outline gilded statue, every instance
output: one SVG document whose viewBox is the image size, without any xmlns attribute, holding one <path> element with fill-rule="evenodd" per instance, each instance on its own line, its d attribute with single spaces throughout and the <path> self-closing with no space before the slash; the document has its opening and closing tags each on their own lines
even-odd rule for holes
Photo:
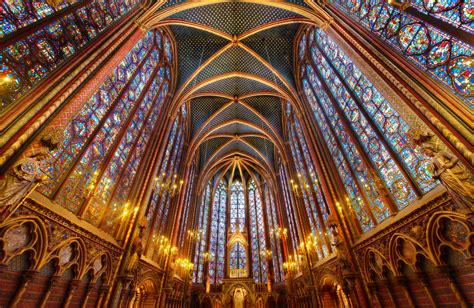
<svg viewBox="0 0 474 308">
<path fill-rule="evenodd" d="M 136 275 L 138 271 L 138 266 L 143 250 L 143 239 L 144 231 L 146 228 L 146 219 L 140 219 L 138 226 L 138 234 L 133 240 L 131 247 L 130 257 L 125 270 L 126 274 Z"/>
<path fill-rule="evenodd" d="M 453 199 L 455 203 L 468 209 L 473 210 L 474 208 L 474 176 L 459 160 L 456 156 L 440 148 L 440 144 L 437 138 L 430 132 L 424 132 L 417 130 L 412 130 L 410 133 L 410 138 L 413 144 L 420 147 L 423 154 L 431 158 L 429 170 L 433 177 L 441 182 Z"/>
<path fill-rule="evenodd" d="M 37 186 L 45 182 L 46 177 L 43 171 L 47 165 L 50 157 L 50 153 L 58 148 L 64 139 L 63 133 L 63 129 L 48 129 L 43 132 L 40 138 L 38 147 L 26 153 L 24 157 L 19 160 L 5 173 L 0 181 L 0 215 L 4 211 L 6 207 L 18 204 L 26 196 Z"/>
</svg>

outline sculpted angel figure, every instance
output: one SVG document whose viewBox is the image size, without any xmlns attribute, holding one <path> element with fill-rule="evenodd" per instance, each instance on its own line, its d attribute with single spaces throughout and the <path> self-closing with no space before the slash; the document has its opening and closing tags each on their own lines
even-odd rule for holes
<svg viewBox="0 0 474 308">
<path fill-rule="evenodd" d="M 438 179 L 446 188 L 448 192 L 456 203 L 456 204 L 467 207 L 468 209 L 473 210 L 474 208 L 474 175 L 461 163 L 457 157 L 450 153 L 440 149 L 439 144 L 433 134 L 427 132 L 415 131 L 412 132 L 410 137 L 413 143 L 421 148 L 422 153 L 431 159 L 429 170 L 434 179 Z"/>
<path fill-rule="evenodd" d="M 50 156 L 50 153 L 56 149 L 63 142 L 63 130 L 59 129 L 51 129 L 45 131 L 40 138 L 40 147 L 26 154 L 25 157 L 17 161 L 3 176 L 0 180 L 0 214 L 4 211 L 6 206 L 15 205 L 19 202 L 37 185 L 45 181 L 46 179 L 45 175 L 42 171 Z"/>
</svg>

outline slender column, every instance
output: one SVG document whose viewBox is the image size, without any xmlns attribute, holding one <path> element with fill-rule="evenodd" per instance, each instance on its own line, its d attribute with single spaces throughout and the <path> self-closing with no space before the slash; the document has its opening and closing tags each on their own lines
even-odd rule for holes
<svg viewBox="0 0 474 308">
<path fill-rule="evenodd" d="M 248 246 L 246 250 L 247 258 L 247 266 L 249 270 L 248 273 L 248 277 L 254 277 L 253 268 L 253 259 L 251 251 L 251 240 L 250 219 L 250 205 L 248 193 L 248 182 L 243 179 L 242 178 L 242 183 L 244 191 L 244 204 L 246 219 L 245 218 L 245 223 L 247 231 L 247 240 Z"/>
<path fill-rule="evenodd" d="M 449 266 L 437 266 L 437 270 L 443 275 L 443 277 L 447 279 L 450 287 L 459 303 L 461 304 L 461 307 L 465 308 L 470 307 L 469 303 L 459 286 L 457 282 L 454 277 L 454 274 L 452 270 Z"/>
<path fill-rule="evenodd" d="M 408 302 L 411 308 L 412 307 L 417 307 L 416 303 L 410 291 L 409 284 L 407 280 L 404 276 L 396 276 L 395 278 L 399 286 L 401 286 L 403 290 Z"/>
<path fill-rule="evenodd" d="M 71 303 L 71 301 L 77 288 L 81 282 L 80 280 L 75 279 L 70 282 L 66 297 L 63 303 L 64 308 L 65 307 L 69 307 L 69 306 Z"/>
<path fill-rule="evenodd" d="M 87 303 L 89 299 L 91 291 L 94 289 L 95 283 L 89 282 L 87 285 L 86 290 L 85 288 L 85 293 L 82 300 L 81 307 L 81 308 L 85 308 L 87 307 Z"/>
<path fill-rule="evenodd" d="M 107 298 L 110 290 L 110 286 L 109 286 L 105 285 L 107 286 L 102 286 L 99 288 L 99 292 L 97 302 L 96 307 L 101 308 L 106 306 L 106 303 L 104 302 Z"/>
<path fill-rule="evenodd" d="M 388 292 L 385 293 L 389 296 L 391 302 L 394 307 L 399 307 L 399 305 L 397 302 L 395 297 L 394 296 L 392 288 L 390 281 L 386 278 L 385 278 L 381 281 L 383 285 Z"/>
<path fill-rule="evenodd" d="M 38 273 L 37 271 L 28 270 L 28 271 L 23 272 L 23 273 L 21 277 L 19 285 L 17 289 L 10 302 L 9 307 L 17 307 L 21 300 L 30 283 L 31 283 Z"/>
<path fill-rule="evenodd" d="M 436 301 L 426 273 L 422 271 L 418 271 L 417 270 L 416 275 L 418 279 L 422 284 L 423 286 L 424 291 L 425 289 L 426 294 L 430 300 L 432 307 L 438 307 L 438 302 Z"/>
<path fill-rule="evenodd" d="M 372 282 L 367 284 L 370 291 L 371 296 L 378 308 L 379 307 L 383 307 L 382 303 L 379 296 L 378 287 L 376 283 Z M 373 302 L 372 303 L 373 305 Z"/>
<path fill-rule="evenodd" d="M 43 295 L 39 304 L 39 308 L 40 306 L 41 308 L 46 307 L 49 297 L 57 281 L 60 277 L 58 276 L 51 276 L 48 281 L 46 285 L 45 293 Z"/>
</svg>

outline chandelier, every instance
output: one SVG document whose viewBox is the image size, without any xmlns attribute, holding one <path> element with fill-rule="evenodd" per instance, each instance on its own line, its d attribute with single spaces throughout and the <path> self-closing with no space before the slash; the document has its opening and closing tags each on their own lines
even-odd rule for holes
<svg viewBox="0 0 474 308">
<path fill-rule="evenodd" d="M 308 179 L 300 173 L 297 173 L 298 183 L 300 184 L 297 184 L 295 180 L 291 179 L 290 178 L 290 183 L 291 189 L 294 193 L 296 196 L 301 197 L 304 190 L 305 191 L 307 192 L 316 191 L 316 185 L 318 184 L 318 180 L 313 172 L 311 172 L 310 175 L 310 179 Z"/>
<path fill-rule="evenodd" d="M 154 185 L 155 193 L 161 196 L 170 195 L 168 196 L 173 197 L 180 192 L 184 183 L 184 180 L 178 180 L 178 174 L 171 174 L 168 176 L 165 172 L 155 178 Z"/>
<path fill-rule="evenodd" d="M 192 242 L 198 242 L 201 237 L 203 233 L 203 230 L 200 229 L 196 230 L 191 229 L 187 231 L 188 235 L 188 239 Z"/>
<path fill-rule="evenodd" d="M 287 229 L 279 226 L 275 226 L 274 228 L 270 229 L 270 234 L 272 237 L 274 236 L 278 239 L 286 240 L 287 236 Z"/>
</svg>

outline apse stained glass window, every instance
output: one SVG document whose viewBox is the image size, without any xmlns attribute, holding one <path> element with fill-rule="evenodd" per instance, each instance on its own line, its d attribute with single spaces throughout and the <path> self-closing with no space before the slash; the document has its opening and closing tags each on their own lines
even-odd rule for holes
<svg viewBox="0 0 474 308">
<path fill-rule="evenodd" d="M 207 183 L 206 187 L 202 196 L 201 203 L 199 209 L 199 219 L 198 224 L 201 235 L 198 241 L 196 246 L 196 250 L 194 260 L 194 270 L 193 281 L 196 283 L 203 283 L 204 258 L 204 254 L 206 251 L 206 247 L 209 222 L 209 211 L 211 200 L 211 183 Z"/>
<path fill-rule="evenodd" d="M 255 282 L 262 283 L 267 281 L 267 263 L 265 253 L 266 249 L 265 232 L 265 225 L 263 215 L 263 211 L 260 191 L 258 188 L 253 178 L 249 182 L 247 191 L 248 191 L 250 233 L 251 255 L 252 259 L 253 275 Z"/>
<path fill-rule="evenodd" d="M 230 198 L 230 228 L 231 232 L 236 232 L 238 228 L 241 232 L 245 229 L 246 219 L 245 200 L 244 191 L 244 187 L 240 181 L 234 181 L 232 184 Z"/>
<path fill-rule="evenodd" d="M 409 144 L 407 136 L 409 126 L 391 105 L 378 91 L 367 78 L 325 32 L 319 29 L 310 29 L 308 43 L 302 60 L 306 59 L 309 63 L 300 67 L 303 89 L 316 117 L 319 126 L 344 182 L 348 195 L 347 200 L 357 214 L 362 231 L 370 229 L 377 223 L 387 218 L 390 213 L 388 202 L 399 208 L 405 207 L 419 195 L 428 191 L 435 186 L 427 170 L 427 160 Z M 383 197 L 380 191 L 390 191 L 390 198 Z"/>
<path fill-rule="evenodd" d="M 154 127 L 169 89 L 170 80 L 166 78 L 164 71 L 168 65 L 163 58 L 162 34 L 158 31 L 148 32 L 137 44 L 97 91 L 72 120 L 65 130 L 66 140 L 61 148 L 53 154 L 51 169 L 47 171 L 53 181 L 51 185 L 42 188 L 43 193 L 75 213 L 81 212 L 89 221 L 111 232 L 132 209 L 127 200 L 128 194 Z M 85 206 L 85 211 L 80 209 Z"/>
<path fill-rule="evenodd" d="M 211 218 L 210 250 L 212 257 L 209 263 L 209 273 L 211 284 L 217 284 L 222 283 L 223 277 L 224 279 L 225 263 L 226 231 L 227 189 L 225 180 L 221 180 L 216 190 L 215 190 L 213 206 Z"/>
<path fill-rule="evenodd" d="M 71 3 L 75 1 L 61 1 L 57 7 L 52 7 L 45 1 L 12 0 L 0 2 L 0 18 L 2 22 L 0 28 L 0 38 L 5 40 L 6 46 L 0 53 L 2 64 L 0 68 L 0 73 L 10 75 L 14 83 L 14 89 L 6 95 L 2 95 L 0 107 L 0 114 L 9 105 L 20 97 L 73 55 L 112 24 L 118 21 L 135 7 L 139 1 L 114 0 L 110 1 L 80 1 Z M 31 34 L 23 35 L 18 35 L 24 28 L 29 26 L 32 28 Z M 70 10 L 63 14 L 66 9 Z"/>
<path fill-rule="evenodd" d="M 472 12 L 472 4 L 467 1 L 430 1 L 414 0 L 412 6 L 422 14 L 411 14 L 412 7 L 403 12 L 381 0 L 371 1 L 367 0 L 357 1 L 333 0 L 334 5 L 359 24 L 373 33 L 411 62 L 426 72 L 434 79 L 444 84 L 452 90 L 465 104 L 466 109 L 472 108 L 472 99 L 474 95 L 474 90 L 472 86 L 472 77 L 474 73 L 473 56 L 474 48 L 457 37 L 462 31 L 467 31 L 466 35 L 472 35 L 474 18 Z M 431 24 L 425 21 L 424 13 L 441 21 Z M 452 25 L 459 28 L 448 34 L 442 30 Z"/>
<path fill-rule="evenodd" d="M 232 246 L 232 247 L 230 251 L 229 264 L 229 266 L 232 273 L 234 271 L 232 270 L 246 270 L 247 268 L 247 256 L 245 247 L 242 243 L 238 242 Z M 239 273 L 239 271 L 234 272 Z M 237 276 L 239 275 L 238 273 Z"/>
</svg>

